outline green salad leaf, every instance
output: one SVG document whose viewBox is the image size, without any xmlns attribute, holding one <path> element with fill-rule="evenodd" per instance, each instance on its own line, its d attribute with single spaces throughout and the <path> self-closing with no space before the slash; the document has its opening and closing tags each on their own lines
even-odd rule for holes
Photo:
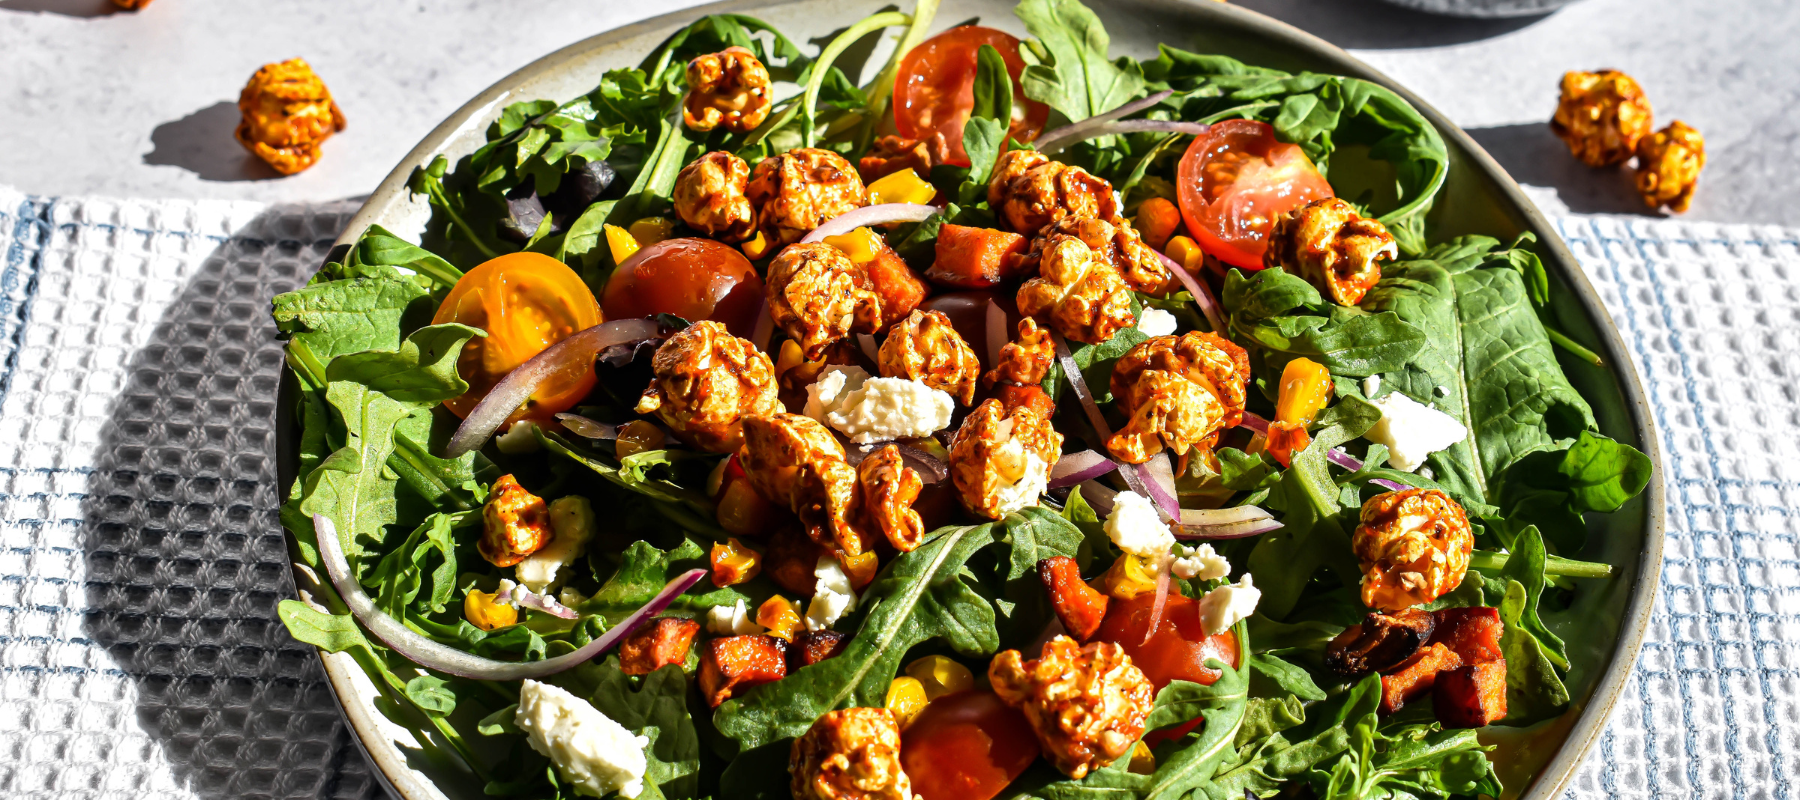
<svg viewBox="0 0 1800 800">
<path fill-rule="evenodd" d="M 1036 59 L 1028 64 L 1020 80 L 1027 97 L 1050 106 L 1070 121 L 1079 121 L 1109 111 L 1140 95 L 1145 87 L 1141 67 L 1129 58 L 1108 61 L 1110 38 L 1096 15 L 1077 0 L 1022 0 L 1014 10 L 1034 39 L 1026 41 L 1020 51 Z"/>
<path fill-rule="evenodd" d="M 1289 360 L 1303 356 L 1322 365 L 1336 375 L 1359 378 L 1405 368 L 1427 344 L 1428 334 L 1391 312 L 1371 313 L 1326 302 L 1318 290 L 1305 280 L 1276 267 L 1247 274 L 1234 268 L 1226 279 L 1222 301 L 1231 312 L 1228 324 L 1232 338 L 1251 347 L 1260 375 L 1278 376 Z"/>
<path fill-rule="evenodd" d="M 1292 468 L 1282 473 L 1269 498 L 1284 512 L 1284 528 L 1261 535 L 1249 557 L 1249 567 L 1262 594 L 1258 611 L 1274 619 L 1283 619 L 1294 609 L 1306 584 L 1320 567 L 1329 566 L 1347 585 L 1354 585 L 1360 576 L 1350 547 L 1349 530 L 1354 524 L 1355 507 L 1348 509 L 1351 516 L 1349 527 L 1341 517 L 1346 512 L 1337 483 L 1332 479 L 1325 452 L 1362 435 L 1380 418 L 1379 410 L 1355 398 L 1346 398 L 1319 414 L 1309 447 L 1293 455 Z"/>
</svg>

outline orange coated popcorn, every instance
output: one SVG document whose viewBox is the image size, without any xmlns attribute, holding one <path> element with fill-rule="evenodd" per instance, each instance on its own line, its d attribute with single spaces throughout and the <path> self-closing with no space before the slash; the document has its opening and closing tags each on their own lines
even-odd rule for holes
<svg viewBox="0 0 1800 800">
<path fill-rule="evenodd" d="M 690 130 L 706 132 L 722 125 L 728 130 L 738 133 L 748 133 L 760 125 L 767 116 L 772 105 L 771 78 L 766 67 L 747 48 L 732 46 L 720 52 L 699 56 L 688 63 L 685 76 L 689 89 L 683 104 L 683 121 Z"/>
<path fill-rule="evenodd" d="M 1705 158 L 1704 139 L 1698 131 L 1677 120 L 1664 129 L 1638 142 L 1636 184 L 1647 205 L 1653 209 L 1664 206 L 1677 213 L 1685 212 L 1689 208 Z"/>
<path fill-rule="evenodd" d="M 1142 734 L 1155 697 L 1151 682 L 1117 643 L 1094 642 L 1084 646 L 1061 634 L 1045 644 L 1040 658 L 1025 662 L 1017 649 L 999 653 L 989 667 L 989 677 L 996 694 L 1008 705 L 1021 710 L 1033 728 L 1047 758 L 1063 773 L 1077 780 L 1129 753 Z"/>
<path fill-rule="evenodd" d="M 1415 488 L 1403 491 L 1385 493 L 1365 501 L 1360 513 L 1361 523 L 1355 531 L 1352 544 L 1363 570 L 1361 596 L 1363 604 L 1389 613 L 1434 600 L 1459 586 L 1467 572 L 1474 539 L 1465 510 L 1440 490 Z"/>
<path fill-rule="evenodd" d="M 1346 201 L 1333 197 L 1322 199 L 1296 209 L 1275 221 L 1264 258 L 1266 267 L 1281 267 L 1313 284 L 1333 303 L 1354 307 L 1381 278 L 1380 261 L 1398 257 L 1397 243 L 1381 222 L 1361 217 Z"/>
<path fill-rule="evenodd" d="M 900 755 L 901 742 L 899 726 L 890 709 L 858 707 L 826 712 L 800 737 L 794 741 L 790 752 L 791 792 L 794 800 L 909 800 L 913 797 L 909 778 L 901 766 Z"/>
<path fill-rule="evenodd" d="M 1619 164 L 1631 158 L 1640 139 L 1652 132 L 1652 111 L 1642 89 L 1630 76 L 1616 70 L 1602 70 L 1597 72 L 1568 72 L 1563 76 L 1560 102 L 1551 123 L 1552 131 L 1567 144 L 1572 155 L 1590 166 L 1601 167 Z"/>
<path fill-rule="evenodd" d="M 1005 229 L 1031 236 L 1047 225 L 1067 217 L 1114 219 L 1119 212 L 1111 184 L 1081 168 L 1054 161 L 1036 150 L 1010 150 L 999 156 L 989 182 L 988 202 Z"/>
<path fill-rule="evenodd" d="M 973 350 L 954 328 L 948 316 L 939 311 L 915 311 L 892 328 L 878 353 L 881 376 L 914 380 L 949 394 L 964 406 L 972 404 L 981 365 Z"/>
<path fill-rule="evenodd" d="M 1188 332 L 1180 336 L 1157 336 L 1137 345 L 1116 363 L 1109 385 L 1128 421 L 1106 444 L 1111 454 L 1130 463 L 1143 463 L 1166 446 L 1180 456 L 1196 445 L 1209 451 L 1219 432 L 1237 425 L 1242 418 L 1249 372 L 1247 352 L 1237 345 L 1210 332 Z"/>
<path fill-rule="evenodd" d="M 284 175 L 296 174 L 312 166 L 320 156 L 320 146 L 329 137 L 345 128 L 346 120 L 327 87 L 304 60 L 297 58 L 265 65 L 254 74 L 242 91 L 238 104 L 243 117 L 234 134 L 241 145 Z"/>
<path fill-rule="evenodd" d="M 714 150 L 681 169 L 672 194 L 675 211 L 687 225 L 704 234 L 729 243 L 743 242 L 753 236 L 755 220 L 754 210 L 745 193 L 750 171 L 745 161 L 728 152 Z"/>
<path fill-rule="evenodd" d="M 748 341 L 731 335 L 722 323 L 702 320 L 675 334 L 659 346 L 652 359 L 653 380 L 636 405 L 639 414 L 655 414 L 683 441 L 708 452 L 730 453 L 743 442 L 743 424 L 745 417 L 772 414 L 780 409 L 773 366 L 768 357 Z"/>
<path fill-rule="evenodd" d="M 832 151 L 813 148 L 797 148 L 765 159 L 756 165 L 745 193 L 757 210 L 757 224 L 770 242 L 776 245 L 792 244 L 826 221 L 867 204 L 867 190 L 856 170 L 845 158 Z"/>
</svg>

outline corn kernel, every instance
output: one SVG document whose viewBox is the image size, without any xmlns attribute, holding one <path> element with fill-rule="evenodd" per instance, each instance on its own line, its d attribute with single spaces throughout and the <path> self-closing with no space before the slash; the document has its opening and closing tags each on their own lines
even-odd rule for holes
<svg viewBox="0 0 1800 800">
<path fill-rule="evenodd" d="M 637 252 L 640 246 L 636 239 L 625 229 L 612 225 L 604 225 L 603 228 L 612 258 L 615 265 L 621 264 Z"/>
<path fill-rule="evenodd" d="M 620 427 L 615 444 L 616 455 L 622 459 L 638 453 L 661 449 L 666 438 L 662 430 L 652 423 L 642 420 L 636 420 Z"/>
<path fill-rule="evenodd" d="M 754 261 L 760 261 L 769 254 L 771 247 L 769 240 L 759 229 L 754 237 L 742 243 L 740 248 L 748 259 Z"/>
<path fill-rule="evenodd" d="M 1153 753 L 1144 742 L 1138 741 L 1134 748 L 1127 768 L 1132 774 L 1146 775 L 1153 774 L 1156 769 L 1156 761 Z"/>
<path fill-rule="evenodd" d="M 464 606 L 465 618 L 473 625 L 485 631 L 491 631 L 518 623 L 518 609 L 510 605 L 496 602 L 497 594 L 470 589 L 465 599 Z"/>
<path fill-rule="evenodd" d="M 1116 599 L 1128 600 L 1142 593 L 1154 591 L 1157 580 L 1156 572 L 1139 557 L 1128 553 L 1120 556 L 1102 577 L 1103 592 Z"/>
<path fill-rule="evenodd" d="M 1281 377 L 1277 403 L 1277 419 L 1271 423 L 1268 433 L 1268 449 L 1280 463 L 1287 465 L 1293 452 L 1305 449 L 1310 443 L 1307 427 L 1332 396 L 1332 380 L 1328 370 L 1316 362 L 1303 357 L 1291 360 L 1284 369 Z"/>
<path fill-rule="evenodd" d="M 1177 235 L 1170 238 L 1165 249 L 1165 254 L 1191 273 L 1197 274 L 1204 264 L 1204 252 L 1197 242 L 1187 236 Z"/>
<path fill-rule="evenodd" d="M 673 232 L 674 224 L 672 220 L 664 217 L 646 217 L 632 222 L 629 227 L 629 232 L 641 248 L 670 238 Z"/>
<path fill-rule="evenodd" d="M 855 263 L 864 264 L 873 261 L 885 245 L 872 230 L 866 227 L 859 227 L 849 232 L 835 236 L 824 237 L 823 242 L 832 246 L 843 252 Z"/>
<path fill-rule="evenodd" d="M 903 676 L 893 679 L 887 692 L 884 705 L 895 717 L 900 728 L 904 729 L 917 714 L 924 709 L 930 699 L 924 686 L 915 678 Z"/>
<path fill-rule="evenodd" d="M 870 204 L 906 203 L 915 204 L 927 204 L 936 196 L 936 190 L 934 186 L 920 177 L 914 170 L 909 168 L 885 176 L 868 185 Z"/>
<path fill-rule="evenodd" d="M 934 700 L 944 695 L 967 690 L 974 688 L 974 676 L 968 668 L 959 663 L 944 656 L 933 655 L 918 659 L 906 666 L 906 673 L 921 684 L 928 700 Z"/>
<path fill-rule="evenodd" d="M 712 568 L 711 579 L 716 586 L 725 587 L 745 582 L 754 578 L 762 569 L 762 558 L 761 554 L 745 545 L 735 537 L 730 537 L 726 543 L 715 543 L 711 549 L 710 559 Z"/>
<path fill-rule="evenodd" d="M 850 578 L 852 586 L 859 591 L 870 583 L 874 578 L 879 566 L 877 555 L 872 551 L 866 551 L 855 556 L 848 556 L 841 552 L 837 553 L 837 557 L 846 574 Z"/>
<path fill-rule="evenodd" d="M 1182 220 L 1179 210 L 1172 201 L 1159 197 L 1153 197 L 1143 202 L 1139 207 L 1134 223 L 1144 242 L 1152 247 L 1162 248 L 1180 227 Z"/>
<path fill-rule="evenodd" d="M 767 629 L 768 634 L 782 639 L 791 641 L 803 623 L 798 606 L 780 595 L 772 595 L 759 606 L 756 616 L 756 623 Z"/>
</svg>

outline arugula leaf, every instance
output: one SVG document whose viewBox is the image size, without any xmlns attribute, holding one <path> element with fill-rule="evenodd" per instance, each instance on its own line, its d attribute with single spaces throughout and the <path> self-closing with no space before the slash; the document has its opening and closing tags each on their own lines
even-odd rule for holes
<svg viewBox="0 0 1800 800">
<path fill-rule="evenodd" d="M 579 613 L 598 615 L 613 624 L 638 611 L 678 574 L 694 568 L 704 568 L 708 565 L 709 549 L 690 536 L 675 547 L 665 551 L 645 541 L 634 542 L 621 553 L 619 568 L 594 594 L 575 607 Z M 699 616 L 715 606 L 731 606 L 741 599 L 753 605 L 759 599 L 736 586 L 719 588 L 703 581 L 688 592 L 674 599 L 667 612 L 679 616 Z"/>
<path fill-rule="evenodd" d="M 1283 690 L 1295 697 L 1310 701 L 1320 701 L 1326 699 L 1326 693 L 1317 686 L 1311 675 L 1301 668 L 1275 655 L 1266 652 L 1254 654 L 1250 657 L 1249 665 L 1254 671 L 1267 677 Z"/>
<path fill-rule="evenodd" d="M 835 708 L 884 705 L 887 690 L 909 648 L 929 640 L 940 640 L 960 655 L 972 658 L 992 656 L 1003 642 L 996 610 L 970 561 L 990 548 L 1002 548 L 993 557 L 1006 571 L 990 578 L 1010 599 L 1029 576 L 1021 565 L 1054 555 L 1074 556 L 1080 539 L 1072 526 L 1049 509 L 1032 506 L 994 523 L 938 529 L 921 546 L 890 561 L 858 601 L 858 630 L 840 655 L 795 671 L 780 681 L 758 687 L 745 696 L 727 701 L 714 712 L 714 725 L 726 740 L 720 743 L 721 755 L 730 756 L 804 733 L 821 714 Z M 1016 608 L 1008 625 L 1016 630 L 1026 624 L 1027 615 Z"/>
<path fill-rule="evenodd" d="M 403 619 L 405 609 L 417 599 L 425 587 L 425 570 L 435 552 L 438 564 L 430 573 L 431 592 L 426 596 L 425 608 L 438 613 L 444 612 L 455 591 L 458 565 L 453 530 L 458 522 L 475 518 L 473 514 L 454 516 L 439 513 L 431 515 L 412 532 L 402 544 L 381 558 L 375 569 L 361 579 L 364 585 L 377 588 L 375 595 L 376 605 L 392 616 Z"/>
<path fill-rule="evenodd" d="M 983 44 L 978 51 L 976 76 L 973 87 L 974 103 L 963 132 L 963 145 L 971 163 L 964 186 L 974 185 L 980 192 L 970 200 L 978 199 L 984 193 L 993 167 L 999 155 L 1011 123 L 1013 102 L 1011 78 L 1003 59 L 994 46 Z"/>
<path fill-rule="evenodd" d="M 1107 60 L 1110 39 L 1096 15 L 1077 0 L 1022 0 L 1014 11 L 1034 38 L 1021 50 L 1035 56 L 1038 63 L 1028 64 L 1020 79 L 1027 98 L 1049 105 L 1071 121 L 1079 121 L 1109 111 L 1143 93 L 1144 86 L 1142 70 L 1136 62 L 1123 57 L 1116 62 Z"/>
<path fill-rule="evenodd" d="M 441 257 L 401 238 L 379 225 L 370 225 L 360 237 L 355 247 L 355 259 L 359 264 L 401 267 L 408 268 L 445 288 L 453 287 L 464 273 Z"/>
<path fill-rule="evenodd" d="M 699 492 L 650 476 L 650 467 L 674 462 L 669 451 L 653 451 L 629 456 L 621 466 L 613 466 L 597 455 L 556 434 L 546 432 L 540 427 L 533 431 L 541 446 L 553 454 L 562 456 L 595 472 L 610 483 L 648 498 L 655 510 L 684 529 L 701 535 L 714 541 L 724 541 L 727 537 L 723 529 L 717 526 L 713 503 Z"/>
<path fill-rule="evenodd" d="M 368 641 L 363 635 L 354 618 L 348 613 L 339 615 L 329 614 L 313 608 L 300 600 L 288 599 L 278 603 L 278 615 L 291 635 L 298 641 L 315 646 L 329 653 L 337 653 L 359 648 L 366 652 L 372 652 Z"/>
<path fill-rule="evenodd" d="M 1569 669 L 1565 643 L 1545 626 L 1539 615 L 1539 599 L 1546 583 L 1545 568 L 1546 555 L 1541 537 L 1535 527 L 1527 527 L 1514 541 L 1514 549 L 1500 575 L 1506 586 L 1505 596 L 1499 607 L 1504 627 L 1501 644 L 1508 663 L 1508 721 L 1521 722 L 1552 715 L 1568 704 L 1570 697 L 1557 671 Z"/>
<path fill-rule="evenodd" d="M 1381 691 L 1379 676 L 1372 673 L 1354 686 L 1337 712 L 1337 724 L 1349 733 L 1348 748 L 1329 769 L 1313 769 L 1307 777 L 1320 800 L 1358 800 L 1393 797 L 1446 797 L 1463 794 L 1501 795 L 1501 788 L 1474 730 L 1442 731 L 1436 723 L 1392 723 L 1384 730 L 1377 710 Z"/>
<path fill-rule="evenodd" d="M 1320 426 L 1308 447 L 1293 456 L 1292 467 L 1283 473 L 1270 494 L 1285 512 L 1283 528 L 1261 536 L 1247 562 L 1263 595 L 1258 610 L 1272 619 L 1282 619 L 1292 611 L 1308 581 L 1320 566 L 1330 566 L 1347 585 L 1354 585 L 1360 577 L 1341 515 L 1345 510 L 1339 498 L 1338 486 L 1331 477 L 1325 452 L 1362 435 L 1381 417 L 1378 409 L 1352 396 L 1321 412 L 1315 423 Z"/>
<path fill-rule="evenodd" d="M 406 696 L 420 709 L 435 716 L 446 717 L 455 711 L 456 703 L 456 696 L 448 687 L 449 681 L 426 673 L 408 681 L 405 687 Z"/>
</svg>

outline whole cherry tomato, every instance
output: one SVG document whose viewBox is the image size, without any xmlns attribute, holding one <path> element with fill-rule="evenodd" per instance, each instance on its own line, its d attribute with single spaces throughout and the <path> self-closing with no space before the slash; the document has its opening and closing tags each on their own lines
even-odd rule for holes
<svg viewBox="0 0 1800 800">
<path fill-rule="evenodd" d="M 603 305 L 608 319 L 626 319 L 670 313 L 691 321 L 710 320 L 724 323 L 734 336 L 749 337 L 763 298 L 763 283 L 750 262 L 737 249 L 709 239 L 678 238 L 647 245 L 615 269 L 603 291 Z"/>
<path fill-rule="evenodd" d="M 902 137 L 926 141 L 933 154 L 940 151 L 930 140 L 940 135 L 948 155 L 946 163 L 967 167 L 971 164 L 963 146 L 963 129 L 972 112 L 978 52 L 981 45 L 991 45 L 1000 53 L 1013 80 L 1013 117 L 1008 136 L 1024 143 L 1035 139 L 1049 118 L 1049 106 L 1026 99 L 1019 79 L 1025 65 L 1019 54 L 1020 41 L 1002 31 L 968 24 L 949 30 L 915 46 L 900 62 L 894 94 L 895 127 Z"/>
<path fill-rule="evenodd" d="M 1113 599 L 1094 639 L 1118 644 L 1159 691 L 1172 681 L 1179 679 L 1211 686 L 1223 673 L 1204 667 L 1207 659 L 1216 659 L 1235 668 L 1239 666 L 1238 640 L 1231 630 L 1207 637 L 1197 611 L 1197 601 L 1172 592 L 1168 596 L 1161 621 L 1155 633 L 1145 641 L 1154 599 L 1153 593 L 1146 592 L 1128 600 Z"/>
<path fill-rule="evenodd" d="M 553 257 L 531 252 L 518 252 L 491 259 L 462 276 L 435 313 L 432 324 L 455 322 L 486 330 L 487 336 L 471 338 L 461 349 L 457 372 L 471 386 L 466 393 L 443 403 L 458 416 L 466 416 L 507 373 L 555 343 L 604 321 L 600 309 L 591 291 L 574 271 Z M 596 379 L 591 366 L 582 372 L 561 372 L 545 382 L 506 423 L 527 419 L 543 421 L 576 405 L 592 388 Z"/>
<path fill-rule="evenodd" d="M 915 794 L 923 800 L 989 800 L 999 794 L 1041 754 L 1038 740 L 1023 714 L 1003 703 L 992 691 L 977 689 L 938 697 L 919 712 L 902 734 L 901 762 Z"/>
<path fill-rule="evenodd" d="M 1207 136 L 1197 137 L 1182 157 L 1178 170 L 1178 201 L 1187 227 L 1205 252 L 1228 264 L 1250 270 L 1262 269 L 1269 233 L 1277 217 L 1316 200 L 1334 196 L 1331 186 L 1297 145 L 1277 141 L 1271 124 L 1243 119 L 1215 123 Z"/>
</svg>

